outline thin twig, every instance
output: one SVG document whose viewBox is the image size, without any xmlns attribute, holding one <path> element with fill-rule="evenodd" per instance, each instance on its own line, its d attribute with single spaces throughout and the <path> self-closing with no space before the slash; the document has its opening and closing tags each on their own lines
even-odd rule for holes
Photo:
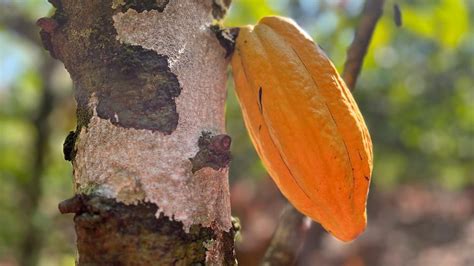
<svg viewBox="0 0 474 266">
<path fill-rule="evenodd" d="M 298 256 L 299 250 L 304 243 L 305 235 L 310 226 L 303 228 L 302 226 L 307 218 L 288 203 L 283 212 L 279 223 L 264 257 L 261 265 L 292 265 Z M 357 79 L 359 74 L 377 22 L 382 14 L 384 0 L 367 0 L 361 15 L 360 21 L 358 25 L 354 39 L 348 50 L 347 56 L 344 69 L 342 76 L 348 87 L 351 91 L 354 90 Z"/>
<path fill-rule="evenodd" d="M 347 85 L 350 90 L 354 90 L 362 65 L 376 25 L 383 11 L 384 0 L 367 0 L 363 9 L 359 23 L 357 27 L 354 39 L 347 52 L 347 56 L 342 76 Z"/>
</svg>

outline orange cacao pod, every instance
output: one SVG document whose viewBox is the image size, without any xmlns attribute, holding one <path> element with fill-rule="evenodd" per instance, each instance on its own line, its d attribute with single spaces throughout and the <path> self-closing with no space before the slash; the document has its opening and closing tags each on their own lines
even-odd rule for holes
<svg viewBox="0 0 474 266">
<path fill-rule="evenodd" d="M 232 65 L 236 92 L 250 137 L 267 170 L 282 193 L 299 211 L 318 222 L 328 231 L 336 237 L 344 241 L 354 240 L 366 228 L 366 203 L 372 169 L 372 146 L 371 139 L 363 118 L 353 97 L 332 63 L 325 54 L 302 29 L 291 20 L 279 17 L 265 17 L 255 26 L 247 26 L 240 28 L 232 60 Z"/>
</svg>

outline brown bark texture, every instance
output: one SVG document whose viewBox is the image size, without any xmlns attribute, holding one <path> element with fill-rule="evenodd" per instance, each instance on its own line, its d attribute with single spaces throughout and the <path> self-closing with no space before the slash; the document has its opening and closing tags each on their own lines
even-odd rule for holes
<svg viewBox="0 0 474 266">
<path fill-rule="evenodd" d="M 274 233 L 272 240 L 261 263 L 262 266 L 277 266 L 294 265 L 300 250 L 305 242 L 306 235 L 310 227 L 311 223 L 310 219 L 299 212 L 292 205 L 287 205 L 281 215 L 279 225 Z"/>
<path fill-rule="evenodd" d="M 354 38 L 347 52 L 347 55 L 342 76 L 348 87 L 351 91 L 355 89 L 356 82 L 363 65 L 364 58 L 366 54 L 377 23 L 383 12 L 383 8 L 385 0 L 367 0 L 358 23 Z"/>
<path fill-rule="evenodd" d="M 38 21 L 43 44 L 53 57 L 63 62 L 73 81 L 77 108 L 77 128 L 68 135 L 64 144 L 65 159 L 72 161 L 76 196 L 59 204 L 61 213 L 74 213 L 78 252 L 78 265 L 235 265 L 234 246 L 235 227 L 231 223 L 228 178 L 229 149 L 231 141 L 224 131 L 225 72 L 228 62 L 226 51 L 219 42 L 212 21 L 222 19 L 230 3 L 230 0 L 141 0 L 49 0 L 56 9 L 52 18 L 43 18 Z"/>
</svg>

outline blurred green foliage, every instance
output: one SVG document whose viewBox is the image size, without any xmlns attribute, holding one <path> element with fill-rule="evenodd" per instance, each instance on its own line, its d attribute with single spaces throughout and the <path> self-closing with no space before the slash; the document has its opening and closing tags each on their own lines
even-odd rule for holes
<svg viewBox="0 0 474 266">
<path fill-rule="evenodd" d="M 392 6 L 395 1 L 386 1 L 385 12 L 377 27 L 355 92 L 355 96 L 370 128 L 375 149 L 374 185 L 387 190 L 401 183 L 415 182 L 430 185 L 440 185 L 452 189 L 460 189 L 474 183 L 474 2 L 462 0 L 437 0 L 433 1 L 411 0 L 399 2 L 403 16 L 403 26 L 398 28 L 393 21 Z M 46 81 L 41 68 L 45 60 L 50 60 L 48 54 L 39 46 L 0 22 L 0 263 L 11 261 L 18 255 L 20 242 L 25 236 L 23 218 L 30 216 L 22 209 L 25 187 L 32 177 L 35 144 L 33 140 L 37 133 L 33 123 L 40 105 L 42 89 Z M 45 158 L 47 167 L 42 174 L 41 182 L 42 194 L 37 213 L 32 215 L 46 236 L 42 247 L 41 265 L 72 265 L 74 256 L 71 217 L 58 215 L 56 208 L 58 202 L 72 195 L 71 172 L 70 164 L 62 159 L 62 141 L 75 124 L 71 87 L 67 73 L 58 64 L 52 75 L 54 93 L 57 99 L 52 113 L 47 120 L 52 130 Z M 363 2 L 359 0 L 350 1 L 274 0 L 235 0 L 225 24 L 231 26 L 256 23 L 262 16 L 277 14 L 292 17 L 316 39 L 341 71 L 343 66 L 347 48 L 350 44 Z M 231 181 L 245 178 L 256 182 L 267 175 L 252 147 L 243 124 L 231 80 L 229 80 L 228 102 L 226 107 L 228 132 L 233 138 L 233 160 L 231 170 Z M 47 15 L 51 8 L 44 0 L 0 1 L 0 8 L 6 5 L 12 11 L 33 23 L 36 18 Z"/>
</svg>

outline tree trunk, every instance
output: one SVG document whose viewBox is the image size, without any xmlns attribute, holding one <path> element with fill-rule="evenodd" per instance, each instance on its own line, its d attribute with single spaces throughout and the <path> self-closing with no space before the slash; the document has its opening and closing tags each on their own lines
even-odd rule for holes
<svg viewBox="0 0 474 266">
<path fill-rule="evenodd" d="M 212 19 L 222 19 L 230 1 L 208 0 L 87 0 L 49 0 L 57 8 L 53 17 L 38 20 L 43 43 L 52 56 L 61 60 L 69 72 L 73 81 L 77 106 L 78 128 L 67 137 L 64 147 L 65 158 L 72 161 L 76 196 L 60 204 L 59 209 L 64 213 L 75 213 L 74 221 L 77 235 L 78 265 L 144 265 L 235 264 L 233 230 L 231 223 L 228 178 L 228 171 L 230 139 L 224 132 L 225 73 L 227 65 L 226 52 L 211 29 Z"/>
</svg>

